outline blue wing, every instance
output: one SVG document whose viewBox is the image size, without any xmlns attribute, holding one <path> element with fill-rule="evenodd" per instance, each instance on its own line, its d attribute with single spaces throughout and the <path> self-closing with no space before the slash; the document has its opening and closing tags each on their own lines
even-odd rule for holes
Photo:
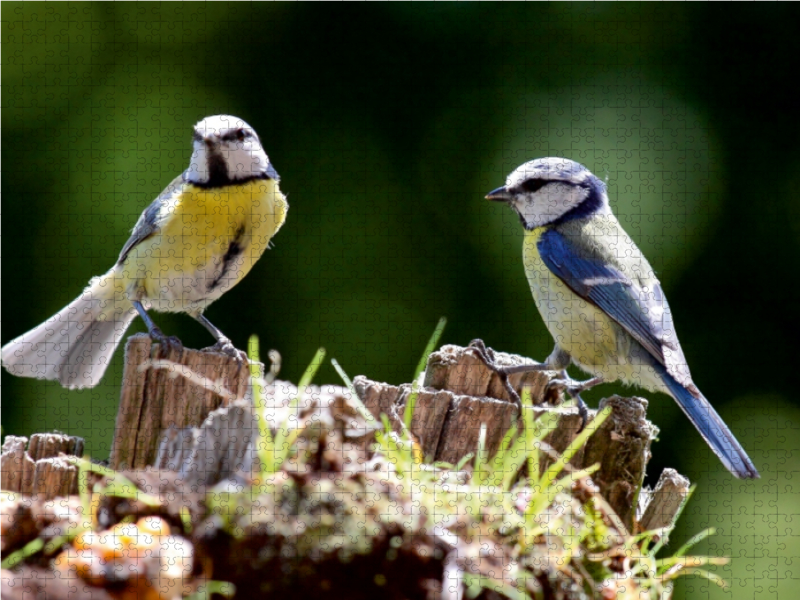
<svg viewBox="0 0 800 600">
<path fill-rule="evenodd" d="M 679 405 L 713 450 L 732 473 L 741 478 L 758 478 L 759 474 L 746 453 L 717 413 L 693 383 L 675 332 L 669 307 L 660 285 L 654 277 L 649 277 L 643 282 L 633 280 L 618 268 L 599 257 L 592 257 L 592 251 L 579 253 L 574 242 L 556 230 L 551 228 L 541 236 L 537 246 L 541 257 L 547 267 L 580 297 L 596 305 L 618 323 L 651 354 L 658 363 L 653 366 Z M 643 257 L 638 266 L 649 268 Z"/>
<path fill-rule="evenodd" d="M 645 287 L 628 277 L 620 269 L 598 258 L 588 257 L 579 253 L 574 242 L 555 229 L 548 229 L 541 237 L 537 245 L 541 257 L 547 267 L 580 297 L 596 305 L 620 325 L 681 383 L 692 390 L 696 390 L 691 380 L 685 358 L 678 342 L 668 304 L 658 281 L 652 276 Z"/>
<path fill-rule="evenodd" d="M 141 215 L 134 227 L 131 235 L 121 251 L 117 263 L 120 264 L 125 260 L 132 249 L 145 240 L 159 231 L 160 227 L 160 221 L 163 221 L 166 215 L 161 213 L 166 201 L 175 194 L 183 182 L 182 175 L 174 179 L 150 205 L 145 210 Z"/>
</svg>

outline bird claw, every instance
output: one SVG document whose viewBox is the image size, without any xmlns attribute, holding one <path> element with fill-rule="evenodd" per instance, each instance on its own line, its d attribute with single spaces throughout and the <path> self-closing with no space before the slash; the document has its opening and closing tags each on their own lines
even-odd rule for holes
<svg viewBox="0 0 800 600">
<path fill-rule="evenodd" d="M 579 381 L 572 378 L 567 374 L 566 370 L 561 370 L 558 378 L 553 379 L 549 382 L 548 387 L 553 387 L 559 390 L 563 390 L 569 395 L 574 398 L 583 392 L 604 382 L 601 377 L 595 377 L 583 381 Z"/>
<path fill-rule="evenodd" d="M 551 380 L 548 384 L 548 389 L 553 389 L 559 392 L 564 392 L 572 398 L 576 398 L 585 389 L 579 384 L 581 383 L 571 379 L 565 379 L 557 378 Z"/>
<path fill-rule="evenodd" d="M 468 346 L 480 360 L 484 363 L 487 368 L 499 376 L 507 393 L 511 399 L 518 407 L 522 406 L 520 396 L 509 382 L 508 375 L 503 368 L 496 365 L 492 351 L 486 347 L 482 339 L 473 339 Z"/>
<path fill-rule="evenodd" d="M 554 388 L 557 390 L 566 392 L 570 397 L 576 401 L 577 407 L 582 420 L 582 424 L 578 431 L 579 434 L 585 427 L 587 423 L 589 415 L 587 406 L 579 394 L 603 382 L 602 378 L 596 377 L 583 381 L 578 381 L 570 377 L 565 370 L 560 372 L 560 377 L 550 381 L 548 385 L 548 389 Z"/>
<path fill-rule="evenodd" d="M 468 348 L 473 350 L 476 355 L 491 369 L 498 369 L 494 363 L 494 357 L 489 355 L 489 351 L 482 339 L 474 339 L 469 343 Z"/>
<path fill-rule="evenodd" d="M 578 410 L 582 420 L 578 434 L 584 429 L 588 421 L 589 416 L 588 407 L 580 396 L 580 393 L 602 382 L 602 378 L 597 377 L 584 381 L 579 381 L 572 379 L 565 370 L 561 370 L 559 378 L 551 380 L 548 385 L 548 390 L 552 388 L 565 391 L 568 395 L 576 401 Z M 474 339 L 468 346 L 474 353 L 488 368 L 499 376 L 510 398 L 521 408 L 521 400 L 519 394 L 514 390 L 509 381 L 507 368 L 496 366 L 492 350 L 486 348 L 485 343 L 479 339 Z M 546 364 L 526 365 L 531 370 L 551 370 L 550 366 Z"/>
<path fill-rule="evenodd" d="M 183 345 L 180 339 L 175 336 L 167 336 L 157 327 L 153 327 L 149 333 L 151 340 L 155 343 L 160 345 L 162 349 L 162 353 L 166 354 L 173 350 L 179 353 L 183 351 Z"/>
<path fill-rule="evenodd" d="M 203 349 L 202 352 L 212 352 L 221 353 L 231 357 L 244 364 L 249 364 L 249 360 L 247 354 L 243 351 L 236 348 L 230 340 L 226 338 L 218 341 L 217 343 L 212 346 Z"/>
</svg>

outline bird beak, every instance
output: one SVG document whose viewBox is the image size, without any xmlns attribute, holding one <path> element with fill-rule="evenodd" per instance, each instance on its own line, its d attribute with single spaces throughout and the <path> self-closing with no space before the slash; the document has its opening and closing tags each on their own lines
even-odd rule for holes
<svg viewBox="0 0 800 600">
<path fill-rule="evenodd" d="M 504 185 L 503 186 L 489 192 L 485 197 L 486 199 L 494 201 L 510 201 L 512 198 L 512 193 L 511 195 Z"/>
</svg>

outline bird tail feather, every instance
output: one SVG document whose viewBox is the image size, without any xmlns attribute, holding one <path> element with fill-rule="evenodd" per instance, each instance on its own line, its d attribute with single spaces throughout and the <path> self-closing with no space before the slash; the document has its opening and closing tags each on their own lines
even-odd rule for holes
<svg viewBox="0 0 800 600">
<path fill-rule="evenodd" d="M 122 283 L 113 269 L 103 275 L 93 278 L 82 294 L 67 306 L 40 325 L 6 344 L 0 351 L 3 365 L 10 373 L 19 376 L 53 380 L 70 389 L 92 387 L 99 383 L 125 331 L 137 314 L 121 288 Z"/>
<path fill-rule="evenodd" d="M 749 479 L 760 478 L 759 474 L 749 457 L 727 426 L 706 398 L 695 388 L 691 391 L 681 384 L 660 365 L 656 365 L 656 369 L 672 395 L 680 407 L 727 469 L 738 478 Z"/>
</svg>

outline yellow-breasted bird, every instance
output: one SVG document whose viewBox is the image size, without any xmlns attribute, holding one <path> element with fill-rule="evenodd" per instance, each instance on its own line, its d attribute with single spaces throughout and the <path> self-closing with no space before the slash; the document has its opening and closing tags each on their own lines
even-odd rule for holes
<svg viewBox="0 0 800 600">
<path fill-rule="evenodd" d="M 250 270 L 285 221 L 288 204 L 278 185 L 279 177 L 268 158 L 255 131 L 241 119 L 226 114 L 207 117 L 194 126 L 191 163 L 142 213 L 113 267 L 103 275 L 93 278 L 79 297 L 48 320 L 2 347 L 2 365 L 13 375 L 56 380 L 68 388 L 94 387 L 100 380 L 132 319 L 139 313 L 155 341 L 168 341 L 146 313 L 148 308 L 163 312 L 185 312 L 200 322 L 217 339 L 216 349 L 238 355 L 231 342 L 202 313 L 211 303 L 239 282 Z"/>
<path fill-rule="evenodd" d="M 555 348 L 543 365 L 529 365 L 500 369 L 504 374 L 546 368 L 562 371 L 560 383 L 577 400 L 581 391 L 601 382 L 618 380 L 671 395 L 727 469 L 739 478 L 758 478 L 758 472 L 746 453 L 724 422 L 694 383 L 677 337 L 669 306 L 661 286 L 646 258 L 625 231 L 611 211 L 605 184 L 581 164 L 564 158 L 549 157 L 530 161 L 520 166 L 508 176 L 505 185 L 490 192 L 485 198 L 506 203 L 518 214 L 524 228 L 523 265 L 535 302 L 555 343 Z M 564 371 L 571 363 L 596 376 L 585 382 L 572 381 Z"/>
</svg>

